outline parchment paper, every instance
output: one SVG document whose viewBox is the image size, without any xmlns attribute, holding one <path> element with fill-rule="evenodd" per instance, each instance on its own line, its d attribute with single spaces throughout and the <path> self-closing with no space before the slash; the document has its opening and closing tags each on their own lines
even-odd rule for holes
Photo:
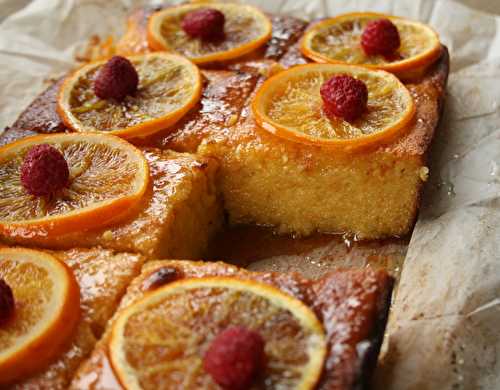
<svg viewBox="0 0 500 390">
<path fill-rule="evenodd" d="M 441 128 L 432 152 L 431 179 L 427 186 L 423 207 L 411 240 L 389 326 L 384 355 L 377 373 L 377 384 L 380 389 L 500 389 L 500 156 L 500 17 L 473 9 L 451 0 L 376 0 L 247 0 L 271 12 L 282 12 L 305 18 L 327 16 L 349 11 L 372 10 L 414 18 L 430 24 L 439 32 L 442 40 L 450 48 L 452 65 L 446 106 Z M 127 0 L 38 0 L 34 1 L 0 0 L 0 129 L 12 123 L 19 112 L 40 92 L 47 77 L 62 73 L 72 67 L 75 50 L 84 45 L 90 35 L 119 34 L 123 28 L 126 9 L 147 2 Z M 500 13 L 500 2 L 465 0 L 467 4 Z"/>
</svg>

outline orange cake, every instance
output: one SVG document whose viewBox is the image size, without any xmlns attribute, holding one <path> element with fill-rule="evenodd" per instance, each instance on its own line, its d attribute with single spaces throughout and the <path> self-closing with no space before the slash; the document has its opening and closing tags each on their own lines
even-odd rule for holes
<svg viewBox="0 0 500 390">
<path fill-rule="evenodd" d="M 292 17 L 266 14 L 253 6 L 228 2 L 190 2 L 175 6 L 137 9 L 128 17 L 126 34 L 116 42 L 94 40 L 80 65 L 44 90 L 0 136 L 0 387 L 63 389 L 199 389 L 287 388 L 353 390 L 369 386 L 384 333 L 394 281 L 386 272 L 372 267 L 329 272 L 314 281 L 295 273 L 251 272 L 225 263 L 159 259 L 202 259 L 212 238 L 225 223 L 269 226 L 275 232 L 297 236 L 320 233 L 345 234 L 357 239 L 381 239 L 410 233 L 418 211 L 422 187 L 429 174 L 426 157 L 441 115 L 449 68 L 448 52 L 430 26 L 390 15 L 355 13 L 332 17 L 310 24 Z"/>
<path fill-rule="evenodd" d="M 196 151 L 196 147 L 201 143 L 200 153 L 218 158 L 221 162 L 220 183 L 230 222 L 234 224 L 254 224 L 275 226 L 279 232 L 306 235 L 316 231 L 331 233 L 350 233 L 359 238 L 372 239 L 403 235 L 409 232 L 416 217 L 422 185 L 427 179 L 429 171 L 426 165 L 426 154 L 439 120 L 449 69 L 449 59 L 446 47 L 438 50 L 434 47 L 429 53 L 429 58 L 419 78 L 415 78 L 407 86 L 416 104 L 416 116 L 397 139 L 354 153 L 348 153 L 323 147 L 314 147 L 276 137 L 262 130 L 255 123 L 249 108 L 250 98 L 236 124 L 229 120 L 224 128 L 206 127 L 196 133 L 200 136 L 186 139 L 184 128 L 170 132 L 160 142 L 166 147 L 183 151 Z M 271 58 L 287 68 L 311 61 L 301 54 L 304 39 L 298 42 L 305 25 L 299 21 L 290 18 L 288 24 L 282 19 L 273 20 L 273 26 L 277 26 L 275 40 L 267 48 L 256 51 L 250 59 L 253 67 L 268 70 L 272 67 L 265 59 Z M 149 14 L 143 10 L 131 15 L 128 32 L 120 43 L 125 44 L 132 38 L 143 41 L 142 50 L 148 50 L 146 29 L 133 29 L 137 25 L 145 25 Z M 343 18 L 359 18 L 363 27 L 366 19 L 382 16 L 375 14 L 348 14 Z M 248 70 L 248 57 L 240 60 L 228 66 Z M 279 26 L 287 25 L 282 41 L 278 44 Z M 408 40 L 403 36 L 403 51 L 410 51 Z M 312 23 L 308 29 L 308 35 L 312 34 L 318 23 Z M 325 187 L 333 190 L 325 194 Z M 438 58 L 434 67 L 429 66 Z M 245 89 L 241 95 L 248 95 Z"/>
<path fill-rule="evenodd" d="M 316 231 L 331 233 L 348 233 L 362 239 L 376 239 L 407 234 L 411 230 L 417 214 L 422 186 L 429 174 L 426 156 L 440 118 L 449 70 L 449 56 L 446 47 L 441 47 L 438 61 L 431 67 L 427 66 L 420 76 L 406 84 L 415 102 L 416 110 L 415 118 L 406 128 L 401 136 L 387 143 L 351 153 L 284 140 L 263 130 L 257 125 L 249 108 L 243 111 L 241 120 L 233 127 L 205 139 L 199 150 L 202 154 L 217 157 L 221 162 L 220 184 L 230 222 L 234 224 L 254 224 L 275 226 L 279 232 L 306 235 Z M 287 68 L 311 62 L 300 52 L 301 42 L 296 42 L 278 60 L 281 66 Z M 312 23 L 308 29 L 318 24 Z"/>
<path fill-rule="evenodd" d="M 142 145 L 152 145 L 184 152 L 199 152 L 205 156 L 217 158 L 221 163 L 218 179 L 231 224 L 250 223 L 275 227 L 278 232 L 307 235 L 315 231 L 331 233 L 349 233 L 359 238 L 372 239 L 403 235 L 409 232 L 417 214 L 421 188 L 427 177 L 426 154 L 438 122 L 446 85 L 449 63 L 447 51 L 444 47 L 436 64 L 425 72 L 424 76 L 406 85 L 416 103 L 416 116 L 397 139 L 352 153 L 290 141 L 264 131 L 255 122 L 249 106 L 253 98 L 252 90 L 259 87 L 269 74 L 260 77 L 256 69 L 266 74 L 275 66 L 267 58 L 278 61 L 286 67 L 309 62 L 300 52 L 298 42 L 305 24 L 298 20 L 284 17 L 272 18 L 275 34 L 266 46 L 247 56 L 232 61 L 227 67 L 240 70 L 203 70 L 205 84 L 200 102 L 174 126 L 149 138 L 133 141 Z M 4 143 L 25 133 L 19 130 L 39 131 L 40 121 L 53 124 L 51 128 L 64 129 L 57 120 L 46 93 L 40 97 L 45 103 L 35 102 L 21 116 L 11 129 L 3 135 Z M 131 15 L 128 31 L 117 47 L 129 46 L 130 41 L 139 40 L 142 53 L 147 50 L 146 24 L 151 11 L 139 10 Z M 33 114 L 41 109 L 45 114 L 38 121 Z M 332 189 L 325 194 L 324 188 Z"/>
<path fill-rule="evenodd" d="M 43 362 L 38 374 L 27 376 L 23 380 L 15 382 L 8 388 L 23 389 L 31 388 L 58 389 L 65 389 L 69 384 L 80 363 L 87 357 L 102 334 L 108 320 L 113 314 L 129 283 L 140 271 L 144 258 L 139 255 L 120 253 L 100 248 L 92 249 L 74 249 L 66 251 L 46 252 L 64 262 L 72 271 L 80 289 L 80 307 L 81 311 L 79 322 L 66 344 L 56 357 L 47 362 Z M 0 250 L 2 262 L 10 256 Z M 19 294 L 13 285 L 14 299 L 19 298 Z M 41 356 L 35 354 L 26 359 L 35 360 Z M 5 275 L 0 265 L 0 273 L 4 279 Z M 35 275 L 26 275 L 27 280 Z M 16 305 L 23 305 L 20 301 Z"/>
<path fill-rule="evenodd" d="M 141 150 L 149 165 L 151 180 L 145 193 L 130 215 L 118 223 L 112 223 L 105 226 L 70 232 L 62 232 L 52 235 L 4 235 L 5 241 L 9 243 L 43 247 L 51 249 L 66 249 L 74 247 L 86 247 L 101 246 L 109 249 L 139 253 L 149 258 L 155 258 L 173 256 L 182 256 L 188 258 L 199 258 L 203 253 L 210 239 L 222 224 L 222 212 L 220 202 L 215 185 L 215 176 L 218 165 L 214 159 L 198 157 L 192 155 L 146 148 Z"/>
<path fill-rule="evenodd" d="M 326 331 L 327 347 L 324 370 L 317 389 L 350 389 L 359 388 L 369 382 L 381 341 L 385 322 L 392 283 L 392 279 L 383 271 L 369 269 L 332 272 L 316 281 L 307 280 L 294 273 L 288 274 L 250 272 L 224 263 L 209 263 L 178 261 L 159 261 L 146 263 L 140 276 L 133 281 L 120 305 L 119 309 L 108 327 L 103 339 L 99 342 L 91 356 L 81 367 L 71 385 L 72 389 L 121 389 L 113 372 L 108 356 L 108 346 L 114 321 L 133 303 L 172 282 L 191 278 L 226 277 L 259 282 L 275 287 L 301 301 L 314 312 Z M 186 377 L 181 370 L 177 379 L 182 382 Z M 206 388 L 215 388 L 212 384 Z"/>
</svg>

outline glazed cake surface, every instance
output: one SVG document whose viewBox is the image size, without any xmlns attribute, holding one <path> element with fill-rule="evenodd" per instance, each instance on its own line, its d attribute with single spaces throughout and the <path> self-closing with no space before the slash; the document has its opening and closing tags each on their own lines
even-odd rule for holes
<svg viewBox="0 0 500 390">
<path fill-rule="evenodd" d="M 293 273 L 284 274 L 252 272 L 219 262 L 210 263 L 183 261 L 156 261 L 145 264 L 140 276 L 134 279 L 122 301 L 115 317 L 125 308 L 140 298 L 148 291 L 161 285 L 158 280 L 161 273 L 171 275 L 163 281 L 163 285 L 183 278 L 192 278 L 212 276 L 230 276 L 267 283 L 302 301 L 311 308 L 323 324 L 328 340 L 328 352 L 325 364 L 325 370 L 317 389 L 342 390 L 362 388 L 369 380 L 373 371 L 382 339 L 388 310 L 393 281 L 385 271 L 372 269 L 339 271 L 328 273 L 318 280 L 312 281 Z M 107 346 L 113 321 L 110 321 L 107 330 L 90 357 L 80 368 L 71 385 L 71 389 L 121 389 L 114 375 L 107 356 Z M 167 268 L 169 272 L 161 272 Z"/>
<path fill-rule="evenodd" d="M 344 153 L 284 140 L 259 128 L 253 119 L 249 107 L 251 96 L 240 114 L 238 122 L 219 131 L 209 131 L 197 148 L 200 154 L 217 157 L 221 162 L 219 181 L 231 224 L 255 224 L 274 227 L 279 233 L 308 235 L 316 231 L 330 233 L 348 233 L 360 239 L 377 239 L 404 235 L 410 232 L 417 215 L 423 183 L 427 180 L 429 171 L 426 165 L 426 155 L 440 118 L 449 70 L 449 54 L 444 46 L 439 60 L 421 77 L 406 85 L 416 102 L 417 112 L 414 120 L 398 139 L 384 145 L 354 153 Z M 298 40 L 305 26 L 289 22 L 285 42 L 272 58 L 285 68 L 310 62 L 298 51 Z M 269 52 L 269 47 L 265 54 L 254 55 L 253 68 L 259 68 L 256 64 L 260 58 L 260 73 L 265 73 L 257 83 L 256 89 L 267 76 L 272 65 L 263 60 Z M 166 147 L 179 148 L 179 144 L 166 142 Z M 176 139 L 177 130 L 168 137 Z"/>
<path fill-rule="evenodd" d="M 102 227 L 98 229 L 65 234 L 54 237 L 25 237 L 5 238 L 8 243 L 52 249 L 68 249 L 74 247 L 88 247 L 101 246 L 105 248 L 126 252 L 139 253 L 149 258 L 173 257 L 200 258 L 207 246 L 209 241 L 222 224 L 222 207 L 215 184 L 218 162 L 214 159 L 144 147 L 143 151 L 150 168 L 151 180 L 148 190 L 138 206 L 125 221 L 115 225 Z"/>
<path fill-rule="evenodd" d="M 75 249 L 53 252 L 73 269 L 81 288 L 83 318 L 73 341 L 65 353 L 44 372 L 17 384 L 17 388 L 66 388 L 72 379 L 71 389 L 105 389 L 120 388 L 109 364 L 106 353 L 111 318 L 128 286 L 128 291 L 119 305 L 120 311 L 142 296 L 144 283 L 162 268 L 173 268 L 178 278 L 210 276 L 233 276 L 269 283 L 303 301 L 317 314 L 328 334 L 329 352 L 319 389 L 359 389 L 368 384 L 375 365 L 384 329 L 393 281 L 385 272 L 369 269 L 332 272 L 315 281 L 307 280 L 296 274 L 259 273 L 247 271 L 224 263 L 199 263 L 184 261 L 152 261 L 145 265 L 140 276 L 136 278 L 144 261 L 157 258 L 200 258 L 209 240 L 223 222 L 220 192 L 231 224 L 255 224 L 273 226 L 278 232 L 308 235 L 315 231 L 334 233 L 349 232 L 361 238 L 379 238 L 404 234 L 410 231 L 418 209 L 420 190 L 427 176 L 426 155 L 439 119 L 449 66 L 448 52 L 444 47 L 440 60 L 420 79 L 407 85 L 416 102 L 417 115 L 414 123 L 401 138 L 388 145 L 356 154 L 338 154 L 325 149 L 286 141 L 257 128 L 248 106 L 256 88 L 274 71 L 307 62 L 297 48 L 297 42 L 308 23 L 288 16 L 272 16 L 273 36 L 265 46 L 235 61 L 211 64 L 203 70 L 204 88 L 200 102 L 172 128 L 146 139 L 132 141 L 142 148 L 151 168 L 152 186 L 134 216 L 118 225 L 91 231 L 65 235 L 51 241 L 21 240 L 10 243 L 50 248 L 92 247 L 99 245 L 108 249 Z M 56 99 L 61 84 L 60 80 L 50 86 L 27 107 L 12 126 L 0 135 L 0 145 L 39 133 L 70 132 L 56 112 Z M 130 15 L 127 32 L 116 48 L 119 54 L 146 52 L 145 24 L 153 9 L 140 9 Z M 73 379 L 79 365 L 91 352 L 91 357 L 82 365 Z"/>
<path fill-rule="evenodd" d="M 137 144 L 200 154 L 207 157 L 214 157 L 221 163 L 217 178 L 230 224 L 255 224 L 273 227 L 279 233 L 307 236 L 317 231 L 325 233 L 347 233 L 361 239 L 377 239 L 404 235 L 410 232 L 418 211 L 421 188 L 428 175 L 426 154 L 438 123 L 449 69 L 449 57 L 445 47 L 437 63 L 420 79 L 407 85 L 416 102 L 417 110 L 416 118 L 401 137 L 388 144 L 354 153 L 344 153 L 284 140 L 261 129 L 256 125 L 249 108 L 253 93 L 269 75 L 281 66 L 288 67 L 306 62 L 297 47 L 297 42 L 307 24 L 295 18 L 277 16 L 272 18 L 274 33 L 268 44 L 243 58 L 228 64 L 212 64 L 210 70 L 204 70 L 205 87 L 201 101 L 178 124 L 153 137 L 133 141 Z M 55 111 L 55 97 L 58 87 L 56 83 L 40 96 L 0 138 L 0 144 L 31 134 L 43 128 L 66 131 Z M 147 51 L 145 26 L 152 9 L 138 9 L 129 16 L 127 33 L 117 44 L 117 52 Z M 43 115 L 33 115 L 41 111 Z"/>
<path fill-rule="evenodd" d="M 81 319 L 71 342 L 61 356 L 43 371 L 9 387 L 13 389 L 48 389 L 61 390 L 67 388 L 80 364 L 91 352 L 95 344 L 101 337 L 108 321 L 112 316 L 132 279 L 139 274 L 145 257 L 135 254 L 121 253 L 100 248 L 92 249 L 73 249 L 66 251 L 54 251 L 50 253 L 60 260 L 66 263 L 72 270 L 80 288 Z"/>
</svg>

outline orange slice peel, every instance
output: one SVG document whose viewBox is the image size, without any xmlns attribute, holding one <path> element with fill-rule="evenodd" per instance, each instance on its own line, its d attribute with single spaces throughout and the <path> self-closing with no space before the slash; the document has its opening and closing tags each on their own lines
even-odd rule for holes
<svg viewBox="0 0 500 390">
<path fill-rule="evenodd" d="M 256 94 L 252 103 L 252 110 L 256 121 L 259 126 L 273 134 L 292 141 L 340 150 L 350 151 L 363 147 L 377 145 L 391 141 L 402 133 L 414 117 L 415 107 L 412 97 L 404 85 L 393 75 L 388 72 L 350 65 L 336 64 L 309 64 L 294 67 L 278 74 L 265 81 Z M 330 119 L 323 111 L 323 104 L 320 94 L 320 89 L 324 82 L 334 76 L 347 74 L 364 82 L 368 89 L 368 103 L 366 112 L 353 122 L 348 122 L 340 118 Z"/>
<path fill-rule="evenodd" d="M 1 248 L 0 253 L 0 277 L 6 281 L 13 291 L 16 305 L 14 316 L 8 323 L 0 327 L 0 384 L 7 384 L 26 377 L 49 365 L 67 345 L 71 340 L 80 317 L 80 294 L 78 285 L 71 270 L 63 263 L 47 253 L 33 250 L 18 248 Z"/>
<path fill-rule="evenodd" d="M 0 148 L 0 233 L 7 237 L 14 238 L 46 237 L 105 226 L 126 217 L 130 209 L 141 200 L 149 184 L 149 167 L 141 151 L 129 143 L 115 136 L 93 133 L 81 134 L 42 135 L 27 138 Z M 34 145 L 48 144 L 58 149 L 64 156 L 69 166 L 70 178 L 68 186 L 52 197 L 35 197 L 27 193 L 21 182 L 19 173 L 24 157 Z"/>
<path fill-rule="evenodd" d="M 219 388 L 203 367 L 203 358 L 212 341 L 221 330 L 231 326 L 242 326 L 260 333 L 265 342 L 266 366 L 261 374 L 269 388 L 313 389 L 321 374 L 326 353 L 326 338 L 322 325 L 312 311 L 300 301 L 267 284 L 228 277 L 207 277 L 179 280 L 151 292 L 119 314 L 112 328 L 109 350 L 112 366 L 122 385 L 127 389 L 155 389 L 158 382 L 168 387 L 215 389 Z"/>
<path fill-rule="evenodd" d="M 139 88 L 136 94 L 132 96 L 127 96 L 123 102 L 118 102 L 111 100 L 99 99 L 93 91 L 93 81 L 99 69 L 107 62 L 99 61 L 85 65 L 67 77 L 60 89 L 57 109 L 66 126 L 77 132 L 102 132 L 119 136 L 127 139 L 147 137 L 152 134 L 170 127 L 182 118 L 200 100 L 202 89 L 202 76 L 197 66 L 187 59 L 178 55 L 166 53 L 148 53 L 128 57 L 139 74 Z"/>
<path fill-rule="evenodd" d="M 318 63 L 343 63 L 368 67 L 368 68 L 385 70 L 395 74 L 402 78 L 406 78 L 426 68 L 437 60 L 441 52 L 441 45 L 437 33 L 430 27 L 422 23 L 384 14 L 364 12 L 365 13 L 350 13 L 327 19 L 319 22 L 310 27 L 305 33 L 300 43 L 300 50 L 307 57 Z M 396 26 L 400 34 L 401 44 L 395 55 L 388 58 L 380 55 L 370 56 L 364 53 L 360 43 L 364 27 L 371 21 L 383 18 L 390 19 Z"/>
<path fill-rule="evenodd" d="M 212 62 L 231 60 L 242 56 L 258 48 L 268 41 L 272 32 L 272 24 L 265 14 L 256 8 L 248 5 L 225 3 L 202 3 L 200 4 L 191 4 L 169 7 L 155 13 L 149 18 L 148 27 L 148 40 L 150 48 L 154 50 L 173 51 L 184 55 L 197 64 L 204 64 Z M 225 38 L 217 42 L 205 42 L 196 38 L 191 38 L 181 29 L 181 23 L 184 16 L 190 12 L 208 7 L 221 11 L 225 16 Z"/>
</svg>

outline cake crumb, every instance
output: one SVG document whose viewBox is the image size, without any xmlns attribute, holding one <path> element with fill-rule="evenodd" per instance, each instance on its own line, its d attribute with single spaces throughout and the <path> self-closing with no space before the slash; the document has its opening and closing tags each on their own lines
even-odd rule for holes
<svg viewBox="0 0 500 390">
<path fill-rule="evenodd" d="M 425 166 L 421 168 L 420 167 L 419 175 L 422 181 L 426 182 L 428 180 L 429 176 L 429 168 Z"/>
<path fill-rule="evenodd" d="M 104 240 L 108 240 L 108 241 L 113 239 L 113 234 L 110 230 L 106 230 L 103 234 L 102 236 Z"/>
<path fill-rule="evenodd" d="M 236 124 L 238 120 L 238 115 L 234 114 L 227 119 L 226 124 L 228 126 L 232 126 Z"/>
</svg>

